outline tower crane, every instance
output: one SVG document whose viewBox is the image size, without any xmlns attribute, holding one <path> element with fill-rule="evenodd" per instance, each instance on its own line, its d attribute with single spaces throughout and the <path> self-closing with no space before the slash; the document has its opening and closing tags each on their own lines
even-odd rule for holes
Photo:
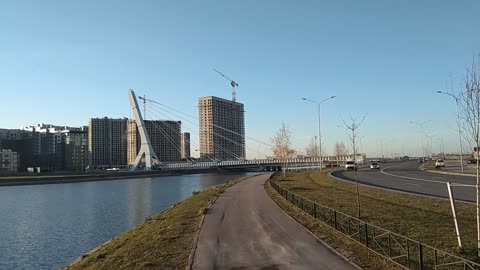
<svg viewBox="0 0 480 270">
<path fill-rule="evenodd" d="M 235 87 L 238 87 L 239 84 L 221 72 L 214 68 L 213 69 L 213 70 L 223 77 L 229 81 L 230 81 L 230 85 L 232 86 L 232 101 L 235 102 L 236 100 L 236 96 Z"/>
</svg>

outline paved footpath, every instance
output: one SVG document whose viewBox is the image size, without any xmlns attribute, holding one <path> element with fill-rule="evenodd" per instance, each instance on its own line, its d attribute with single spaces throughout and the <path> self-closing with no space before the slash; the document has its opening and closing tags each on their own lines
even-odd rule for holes
<svg viewBox="0 0 480 270">
<path fill-rule="evenodd" d="M 208 211 L 199 235 L 199 239 L 193 263 L 193 269 L 230 269 L 234 270 L 259 269 L 269 270 L 280 269 L 357 269 L 324 246 L 300 225 L 283 212 L 271 199 L 264 189 L 263 184 L 270 175 L 265 174 L 248 179 L 229 188 L 222 194 Z"/>
</svg>

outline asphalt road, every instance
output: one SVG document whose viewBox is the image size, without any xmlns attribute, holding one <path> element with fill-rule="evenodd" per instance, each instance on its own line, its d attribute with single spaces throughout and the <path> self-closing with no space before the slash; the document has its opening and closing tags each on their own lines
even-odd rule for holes
<svg viewBox="0 0 480 270">
<path fill-rule="evenodd" d="M 207 213 L 199 235 L 199 239 L 193 262 L 193 269 L 262 269 L 266 270 L 283 269 L 355 269 L 353 266 L 327 248 L 318 241 L 300 225 L 283 212 L 271 199 L 262 186 L 270 174 L 264 174 L 241 182 L 228 189 L 220 196 Z"/>
<path fill-rule="evenodd" d="M 415 161 L 402 162 L 381 164 L 381 170 L 371 170 L 368 168 L 362 168 L 357 171 L 357 175 L 359 183 L 389 189 L 412 193 L 432 196 L 437 197 L 448 198 L 447 187 L 446 182 L 451 182 L 453 186 L 453 192 L 456 199 L 471 202 L 475 202 L 475 187 L 467 187 L 455 186 L 456 184 L 463 185 L 476 185 L 476 177 L 466 176 L 447 175 L 425 171 L 419 169 L 420 164 Z M 339 171 L 331 174 L 339 178 L 350 181 L 354 181 L 354 172 Z"/>
</svg>

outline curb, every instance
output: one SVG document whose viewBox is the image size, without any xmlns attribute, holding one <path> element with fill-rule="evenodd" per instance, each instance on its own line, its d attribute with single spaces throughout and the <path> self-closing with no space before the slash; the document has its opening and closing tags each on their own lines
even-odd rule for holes
<svg viewBox="0 0 480 270">
<path fill-rule="evenodd" d="M 360 186 L 371 188 L 387 191 L 401 193 L 409 195 L 418 196 L 427 198 L 436 199 L 447 201 L 449 201 L 449 198 L 439 197 L 425 194 L 410 192 L 395 189 L 391 189 L 377 186 L 360 183 L 357 184 Z M 329 172 L 327 175 L 333 179 L 339 181 L 345 182 L 346 183 L 355 184 L 355 182 L 344 179 L 331 175 L 332 172 Z M 475 204 L 475 202 L 461 200 L 455 199 L 455 201 L 464 203 L 469 204 Z"/>
<path fill-rule="evenodd" d="M 205 210 L 209 209 L 213 205 L 221 194 L 219 194 L 219 196 L 218 196 L 203 210 L 204 212 L 201 218 L 201 220 L 198 226 L 197 233 L 196 231 L 195 237 L 193 241 L 193 248 L 190 255 L 189 256 L 188 263 L 186 267 L 186 270 L 191 270 L 193 266 L 193 261 L 196 251 L 198 244 L 199 239 L 199 235 L 205 219 L 206 213 L 205 215 Z"/>
<path fill-rule="evenodd" d="M 472 177 L 476 177 L 476 175 L 474 174 L 466 174 L 450 172 L 441 171 L 433 170 L 424 170 L 431 173 L 435 173 L 449 175 L 461 176 Z"/>
<path fill-rule="evenodd" d="M 332 247 L 323 240 L 321 239 L 302 224 L 283 209 L 277 203 L 264 188 L 265 191 L 270 198 L 279 209 L 284 213 L 293 221 L 300 225 L 306 232 L 312 236 L 320 243 L 329 250 L 336 255 L 341 258 L 348 263 L 358 270 L 365 270 L 362 268 L 350 259 L 340 252 L 334 248 Z M 271 180 L 269 177 L 265 183 Z"/>
</svg>

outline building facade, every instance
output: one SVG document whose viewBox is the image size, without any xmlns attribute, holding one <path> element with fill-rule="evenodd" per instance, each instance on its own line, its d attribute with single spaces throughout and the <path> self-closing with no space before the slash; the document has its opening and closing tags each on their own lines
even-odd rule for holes
<svg viewBox="0 0 480 270">
<path fill-rule="evenodd" d="M 145 126 L 151 142 L 153 150 L 154 150 L 160 162 L 175 162 L 180 160 L 181 152 L 181 121 L 159 120 L 144 120 Z M 141 144 L 140 135 L 135 120 L 128 120 L 127 129 L 127 164 L 132 165 L 137 157 Z"/>
<path fill-rule="evenodd" d="M 79 128 L 71 128 L 67 130 L 62 131 L 62 135 L 64 136 L 65 148 L 65 170 L 79 172 L 85 172 L 87 169 L 89 164 L 88 139 L 88 128 L 87 126 Z"/>
<path fill-rule="evenodd" d="M 127 164 L 127 118 L 119 119 L 114 119 L 105 117 L 103 118 L 92 118 L 89 120 L 88 135 L 89 170 L 114 167 L 117 168 L 125 167 Z"/>
<path fill-rule="evenodd" d="M 8 149 L 0 149 L 0 173 L 15 173 L 19 171 L 19 157 L 18 153 Z"/>
<path fill-rule="evenodd" d="M 200 142 L 200 158 L 222 160 L 233 160 L 244 159 L 246 155 L 245 150 L 245 136 L 244 105 L 241 103 L 235 102 L 212 96 L 199 98 Z"/>
<path fill-rule="evenodd" d="M 65 169 L 64 164 L 64 139 L 60 131 L 68 127 L 64 127 L 42 124 L 25 127 L 21 129 L 14 129 L 0 130 L 0 148 L 11 150 L 18 153 L 20 157 L 19 166 L 19 172 L 27 171 L 27 168 L 32 167 L 40 167 L 42 171 L 50 172 L 57 171 L 61 171 Z"/>
<path fill-rule="evenodd" d="M 190 133 L 188 132 L 185 132 L 181 133 L 181 158 L 182 160 L 191 158 L 190 145 Z"/>
</svg>

